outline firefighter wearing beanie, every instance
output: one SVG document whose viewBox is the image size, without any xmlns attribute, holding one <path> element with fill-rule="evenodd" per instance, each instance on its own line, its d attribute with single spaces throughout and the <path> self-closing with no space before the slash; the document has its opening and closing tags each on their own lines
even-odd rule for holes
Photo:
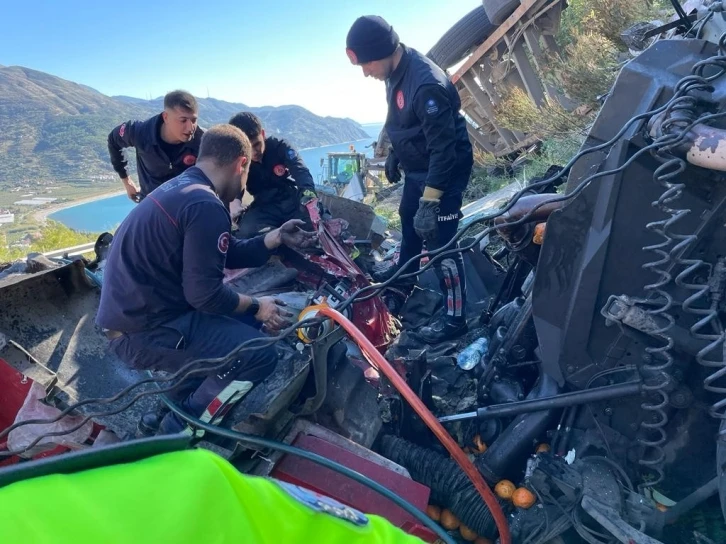
<svg viewBox="0 0 726 544">
<path fill-rule="evenodd" d="M 385 169 L 388 180 L 395 183 L 401 179 L 400 169 L 404 174 L 404 188 L 399 210 L 402 226 L 402 240 L 399 264 L 374 279 L 384 281 L 419 253 L 425 244 L 428 252 L 444 246 L 455 236 L 461 216 L 462 195 L 469 181 L 473 164 L 473 154 L 464 119 L 460 112 L 461 104 L 458 92 L 443 70 L 419 52 L 402 44 L 392 26 L 379 16 L 362 16 L 354 22 L 348 34 L 346 52 L 352 64 L 360 66 L 365 76 L 385 81 L 388 109 L 385 127 L 392 144 Z M 418 332 L 422 340 L 430 344 L 457 337 L 467 332 L 465 313 L 465 281 L 463 259 L 460 253 L 437 261 L 435 267 L 444 300 L 444 314 Z M 418 270 L 421 263 L 415 261 L 403 271 L 409 273 Z"/>
</svg>

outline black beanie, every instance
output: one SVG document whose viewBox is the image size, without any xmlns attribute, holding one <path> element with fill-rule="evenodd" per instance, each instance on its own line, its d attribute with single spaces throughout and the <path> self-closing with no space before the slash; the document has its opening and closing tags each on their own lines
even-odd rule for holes
<svg viewBox="0 0 726 544">
<path fill-rule="evenodd" d="M 353 64 L 360 64 L 383 59 L 392 55 L 395 51 L 399 44 L 399 37 L 392 27 L 381 16 L 361 16 L 354 22 L 347 36 L 347 54 Z"/>
</svg>

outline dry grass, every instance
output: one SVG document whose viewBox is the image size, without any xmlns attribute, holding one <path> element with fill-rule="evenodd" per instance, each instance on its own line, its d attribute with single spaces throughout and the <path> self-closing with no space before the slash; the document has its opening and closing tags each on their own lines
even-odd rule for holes
<svg viewBox="0 0 726 544">
<path fill-rule="evenodd" d="M 589 104 L 593 105 L 597 103 L 597 97 L 608 92 L 611 88 L 617 76 L 618 70 L 618 51 L 614 43 L 603 35 L 591 32 L 574 35 L 574 41 L 565 48 L 564 58 L 552 58 L 549 63 L 549 79 L 562 88 L 568 96 L 584 104 Z"/>
<path fill-rule="evenodd" d="M 626 49 L 620 38 L 622 32 L 636 23 L 648 19 L 649 11 L 647 3 L 643 0 L 596 0 L 590 2 L 591 10 L 583 22 L 584 27 L 592 29 L 592 33 L 597 33 L 608 39 L 620 49 Z"/>
<path fill-rule="evenodd" d="M 620 33 L 637 22 L 651 19 L 667 2 L 649 2 L 645 0 L 568 0 L 568 7 L 562 13 L 560 30 L 557 36 L 557 41 L 564 47 L 573 43 L 578 35 L 586 31 L 602 35 L 615 44 L 617 48 L 625 49 L 620 39 Z"/>
<path fill-rule="evenodd" d="M 543 107 L 538 108 L 525 91 L 519 88 L 513 88 L 506 95 L 496 109 L 497 119 L 501 125 L 508 129 L 536 135 L 543 138 L 561 137 L 582 132 L 589 123 L 589 116 L 582 116 L 566 110 L 555 100 L 549 100 Z"/>
</svg>

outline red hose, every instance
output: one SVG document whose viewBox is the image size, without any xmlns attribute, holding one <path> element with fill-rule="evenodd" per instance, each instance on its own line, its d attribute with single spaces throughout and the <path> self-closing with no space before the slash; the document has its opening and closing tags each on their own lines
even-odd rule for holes
<svg viewBox="0 0 726 544">
<path fill-rule="evenodd" d="M 498 530 L 501 544 L 511 544 L 511 537 L 507 521 L 504 513 L 496 498 L 478 470 L 445 429 L 417 396 L 409 387 L 405 381 L 354 324 L 343 315 L 332 308 L 324 307 L 319 310 L 319 314 L 326 316 L 340 325 L 353 339 L 372 364 L 384 373 L 391 383 L 406 400 L 446 448 L 457 463 L 473 483 L 492 514 Z"/>
</svg>

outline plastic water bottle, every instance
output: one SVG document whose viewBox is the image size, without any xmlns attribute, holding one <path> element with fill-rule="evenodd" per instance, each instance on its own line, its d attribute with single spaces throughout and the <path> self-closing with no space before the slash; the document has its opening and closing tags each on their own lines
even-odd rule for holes
<svg viewBox="0 0 726 544">
<path fill-rule="evenodd" d="M 457 359 L 457 365 L 464 370 L 469 370 L 475 367 L 479 362 L 482 356 L 486 354 L 488 349 L 488 339 L 485 337 L 480 337 L 458 354 Z"/>
</svg>

